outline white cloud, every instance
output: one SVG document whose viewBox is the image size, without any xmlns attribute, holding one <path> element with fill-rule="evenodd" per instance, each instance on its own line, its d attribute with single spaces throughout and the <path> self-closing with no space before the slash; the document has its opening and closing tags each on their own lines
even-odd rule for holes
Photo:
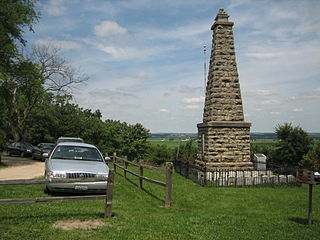
<svg viewBox="0 0 320 240">
<path fill-rule="evenodd" d="M 160 29 L 154 28 L 145 28 L 140 30 L 144 38 L 162 40 L 176 40 L 198 44 L 202 42 L 203 42 L 203 35 L 207 33 L 209 28 L 212 21 L 211 19 L 201 19 L 199 20 L 195 20 L 188 23 L 184 23 L 183 25 L 171 28 Z"/>
<path fill-rule="evenodd" d="M 261 89 L 259 90 L 252 90 L 246 91 L 246 94 L 254 96 L 269 96 L 275 94 L 270 90 Z"/>
<path fill-rule="evenodd" d="M 200 103 L 204 102 L 205 98 L 204 100 L 204 97 L 200 97 L 196 98 L 185 98 L 184 97 L 183 102 L 189 104 Z"/>
<path fill-rule="evenodd" d="M 281 115 L 281 112 L 270 112 L 271 115 Z"/>
<path fill-rule="evenodd" d="M 143 72 L 141 72 L 134 74 L 134 76 L 132 77 L 139 79 L 143 79 L 147 78 L 147 74 Z"/>
<path fill-rule="evenodd" d="M 60 16 L 65 14 L 67 9 L 64 5 L 65 1 L 66 0 L 51 0 L 46 3 L 43 8 L 44 12 L 50 15 L 55 16 Z"/>
<path fill-rule="evenodd" d="M 158 112 L 164 113 L 168 113 L 170 111 L 167 109 L 163 108 L 158 110 L 160 111 Z"/>
<path fill-rule="evenodd" d="M 186 109 L 199 109 L 202 107 L 199 105 L 194 104 L 191 104 L 187 105 L 183 108 Z"/>
<path fill-rule="evenodd" d="M 115 60 L 119 61 L 128 60 L 132 60 L 132 59 L 136 61 L 139 60 L 145 60 L 150 58 L 154 56 L 160 56 L 164 54 L 170 50 L 170 47 L 152 47 L 148 48 L 144 47 L 142 48 L 135 46 L 123 47 L 115 45 L 106 45 L 99 43 L 95 45 L 97 49 L 98 49 L 109 55 L 110 55 L 111 59 L 109 60 Z"/>
<path fill-rule="evenodd" d="M 97 36 L 103 38 L 115 36 L 121 36 L 126 34 L 128 30 L 118 25 L 118 23 L 111 21 L 103 21 L 98 25 L 94 27 L 94 32 L 96 35 Z"/>
<path fill-rule="evenodd" d="M 295 112 L 303 112 L 305 110 L 302 108 L 296 108 L 292 110 Z"/>
<path fill-rule="evenodd" d="M 271 100 L 262 101 L 261 104 L 266 105 L 276 105 L 281 103 L 281 101 L 275 99 L 271 99 Z"/>
<path fill-rule="evenodd" d="M 51 45 L 55 47 L 60 48 L 62 50 L 82 49 L 82 45 L 76 42 L 72 41 L 57 40 L 49 39 L 38 39 L 40 40 L 36 40 L 36 44 L 43 45 Z"/>
<path fill-rule="evenodd" d="M 245 56 L 260 58 L 273 58 L 283 56 L 287 53 L 281 52 L 256 52 L 254 53 L 246 53 Z"/>
<path fill-rule="evenodd" d="M 135 92 L 144 90 L 146 87 L 142 85 L 130 85 L 132 86 L 128 86 L 118 87 L 117 90 L 128 92 Z"/>
<path fill-rule="evenodd" d="M 292 96 L 287 99 L 289 100 L 296 100 L 298 98 L 294 96 Z"/>
<path fill-rule="evenodd" d="M 320 88 L 316 88 L 304 95 L 303 96 L 304 99 L 316 99 L 320 98 Z"/>
</svg>

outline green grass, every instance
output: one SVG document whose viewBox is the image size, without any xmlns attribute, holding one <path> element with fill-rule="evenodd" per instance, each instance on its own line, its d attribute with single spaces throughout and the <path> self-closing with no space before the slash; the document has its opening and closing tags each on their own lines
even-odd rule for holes
<svg viewBox="0 0 320 240">
<path fill-rule="evenodd" d="M 273 139 L 255 139 L 255 140 L 250 142 L 254 145 L 260 145 L 275 146 L 278 141 L 279 140 Z"/>
<path fill-rule="evenodd" d="M 2 168 L 6 168 L 8 166 L 4 164 L 5 163 L 0 162 L 0 170 Z"/>
<path fill-rule="evenodd" d="M 178 141 L 151 141 L 150 143 L 153 145 L 167 145 L 165 146 L 170 147 L 174 148 L 177 147 L 184 142 Z"/>
<path fill-rule="evenodd" d="M 79 229 L 66 231 L 52 228 L 52 224 L 58 220 L 78 219 L 83 220 L 100 218 L 103 212 L 104 200 L 67 202 L 0 205 L 0 239 L 113 239 L 226 239 L 320 239 L 320 186 L 314 186 L 314 216 L 315 222 L 312 226 L 305 225 L 306 221 L 308 205 L 308 189 L 306 185 L 301 187 L 227 188 L 208 188 L 202 187 L 174 173 L 173 200 L 173 207 L 163 209 L 164 187 L 145 183 L 146 192 L 139 190 L 133 183 L 137 183 L 137 179 L 128 174 L 132 183 L 122 177 L 122 171 L 118 171 L 114 192 L 113 209 L 115 216 L 110 219 L 104 219 L 106 226 L 93 230 L 83 230 Z M 40 185 L 27 185 L 23 186 L 0 186 L 0 198 L 8 198 L 41 197 L 45 196 Z M 163 180 L 161 176 L 147 171 L 147 176 Z"/>
</svg>

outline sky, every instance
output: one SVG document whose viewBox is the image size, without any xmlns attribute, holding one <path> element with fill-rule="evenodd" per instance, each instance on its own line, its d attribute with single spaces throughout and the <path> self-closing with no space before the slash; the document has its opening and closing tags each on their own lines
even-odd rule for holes
<svg viewBox="0 0 320 240">
<path fill-rule="evenodd" d="M 24 34 L 29 46 L 36 44 L 52 45 L 61 48 L 62 55 L 77 69 L 91 77 L 85 85 L 78 86 L 74 91 L 74 102 L 83 108 L 100 109 L 104 119 L 118 120 L 131 124 L 140 123 L 153 133 L 166 132 L 180 132 L 197 133 L 197 123 L 202 123 L 204 103 L 204 62 L 208 66 L 212 41 L 212 25 L 219 9 L 223 7 L 229 15 L 229 21 L 234 22 L 234 37 L 237 63 L 244 111 L 246 121 L 252 123 L 251 132 L 273 132 L 277 125 L 289 122 L 309 132 L 320 132 L 320 1 L 315 0 L 153 0 L 39 0 L 36 7 L 41 13 L 40 19 L 34 26 L 34 32 Z M 203 45 L 207 45 L 207 56 L 203 50 Z"/>
</svg>

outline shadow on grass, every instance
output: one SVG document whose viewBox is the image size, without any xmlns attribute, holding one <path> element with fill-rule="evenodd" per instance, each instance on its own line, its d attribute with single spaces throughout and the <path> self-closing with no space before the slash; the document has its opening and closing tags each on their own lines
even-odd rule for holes
<svg viewBox="0 0 320 240">
<path fill-rule="evenodd" d="M 164 205 L 164 200 L 160 198 L 148 190 L 144 188 L 143 188 L 140 190 L 146 193 L 153 198 L 157 200 L 162 202 Z M 126 178 L 127 181 L 139 189 L 140 189 L 137 183 L 132 180 L 128 178 Z M 116 173 L 119 175 L 124 177 L 123 175 Z"/>
<path fill-rule="evenodd" d="M 308 219 L 303 218 L 299 218 L 295 217 L 296 218 L 289 218 L 289 220 L 295 222 L 299 224 L 306 225 L 308 225 Z M 315 223 L 314 219 L 312 222 L 313 223 Z"/>
</svg>

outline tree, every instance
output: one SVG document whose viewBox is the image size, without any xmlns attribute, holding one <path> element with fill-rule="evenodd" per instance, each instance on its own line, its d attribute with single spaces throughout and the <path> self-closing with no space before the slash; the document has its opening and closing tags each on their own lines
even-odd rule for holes
<svg viewBox="0 0 320 240">
<path fill-rule="evenodd" d="M 44 76 L 45 80 L 44 85 L 45 90 L 57 94 L 69 94 L 76 85 L 87 82 L 90 78 L 86 75 L 81 73 L 79 69 L 75 69 L 64 57 L 60 49 L 51 45 L 36 45 L 32 47 L 32 52 L 27 56 L 31 61 L 39 65 L 41 72 Z"/>
<path fill-rule="evenodd" d="M 188 162 L 194 163 L 193 162 L 196 160 L 197 156 L 197 146 L 194 145 L 192 139 L 184 144 L 180 144 L 178 148 L 176 149 L 177 155 L 177 160 Z"/>
<path fill-rule="evenodd" d="M 312 140 L 304 130 L 300 127 L 293 127 L 291 123 L 284 123 L 286 124 L 276 126 L 276 132 L 277 136 L 280 141 L 277 143 L 273 158 L 276 162 L 286 166 L 292 166 L 297 167 L 302 160 L 304 155 L 307 154 L 310 149 L 312 144 Z"/>
<path fill-rule="evenodd" d="M 149 136 L 149 130 L 145 129 L 141 124 L 138 123 L 134 125 L 130 125 L 124 124 L 126 125 L 126 129 L 123 133 L 123 140 L 124 140 L 122 148 L 122 153 L 127 156 L 130 161 L 135 160 L 142 159 L 142 158 L 147 151 L 147 149 L 148 145 L 147 140 Z"/>
<path fill-rule="evenodd" d="M 159 144 L 155 145 L 151 144 L 148 149 L 148 152 L 145 157 L 145 158 L 143 159 L 152 164 L 161 165 L 165 163 L 166 162 L 173 161 L 175 156 L 175 149 L 173 148 L 171 148 L 166 145 L 161 145 Z"/>
<path fill-rule="evenodd" d="M 0 140 L 3 144 L 12 134 L 15 139 L 20 139 L 21 135 L 24 130 L 25 121 L 29 114 L 34 104 L 31 96 L 40 89 L 38 87 L 33 90 L 26 90 L 25 88 L 31 85 L 38 85 L 37 81 L 41 79 L 37 67 L 31 63 L 22 59 L 19 50 L 19 46 L 24 46 L 26 42 L 22 35 L 27 27 L 29 31 L 33 31 L 32 27 L 34 22 L 38 21 L 39 13 L 34 10 L 34 0 L 18 0 L 12 1 L 0 0 L 0 86 L 0 136 Z M 22 109 L 23 104 L 27 106 L 27 109 Z M 27 95 L 22 94 L 27 93 Z"/>
<path fill-rule="evenodd" d="M 312 147 L 307 154 L 303 156 L 303 160 L 300 162 L 300 166 L 304 168 L 306 168 L 314 170 L 319 170 L 320 168 L 320 141 L 318 140 Z"/>
<path fill-rule="evenodd" d="M 30 114 L 30 113 L 37 103 L 37 102 L 44 92 L 42 86 L 43 82 L 43 78 L 41 74 L 37 65 L 19 58 L 19 61 L 12 66 L 14 70 L 15 74 L 13 75 L 7 75 L 3 80 L 1 87 L 0 97 L 5 104 L 6 108 L 4 108 L 6 115 L 4 120 L 2 124 L 7 124 L 8 129 L 10 129 L 11 135 L 15 141 L 23 140 L 24 134 L 26 127 L 26 122 Z"/>
<path fill-rule="evenodd" d="M 34 22 L 38 21 L 39 13 L 34 10 L 34 0 L 18 0 L 12 1 L 4 0 L 0 0 L 0 65 L 0 82 L 1 80 L 1 75 L 7 72 L 10 68 L 10 67 L 14 62 L 14 58 L 19 55 L 18 47 L 18 43 L 24 45 L 26 42 L 23 37 L 24 29 L 27 27 L 29 31 L 33 31 L 32 27 Z"/>
</svg>

